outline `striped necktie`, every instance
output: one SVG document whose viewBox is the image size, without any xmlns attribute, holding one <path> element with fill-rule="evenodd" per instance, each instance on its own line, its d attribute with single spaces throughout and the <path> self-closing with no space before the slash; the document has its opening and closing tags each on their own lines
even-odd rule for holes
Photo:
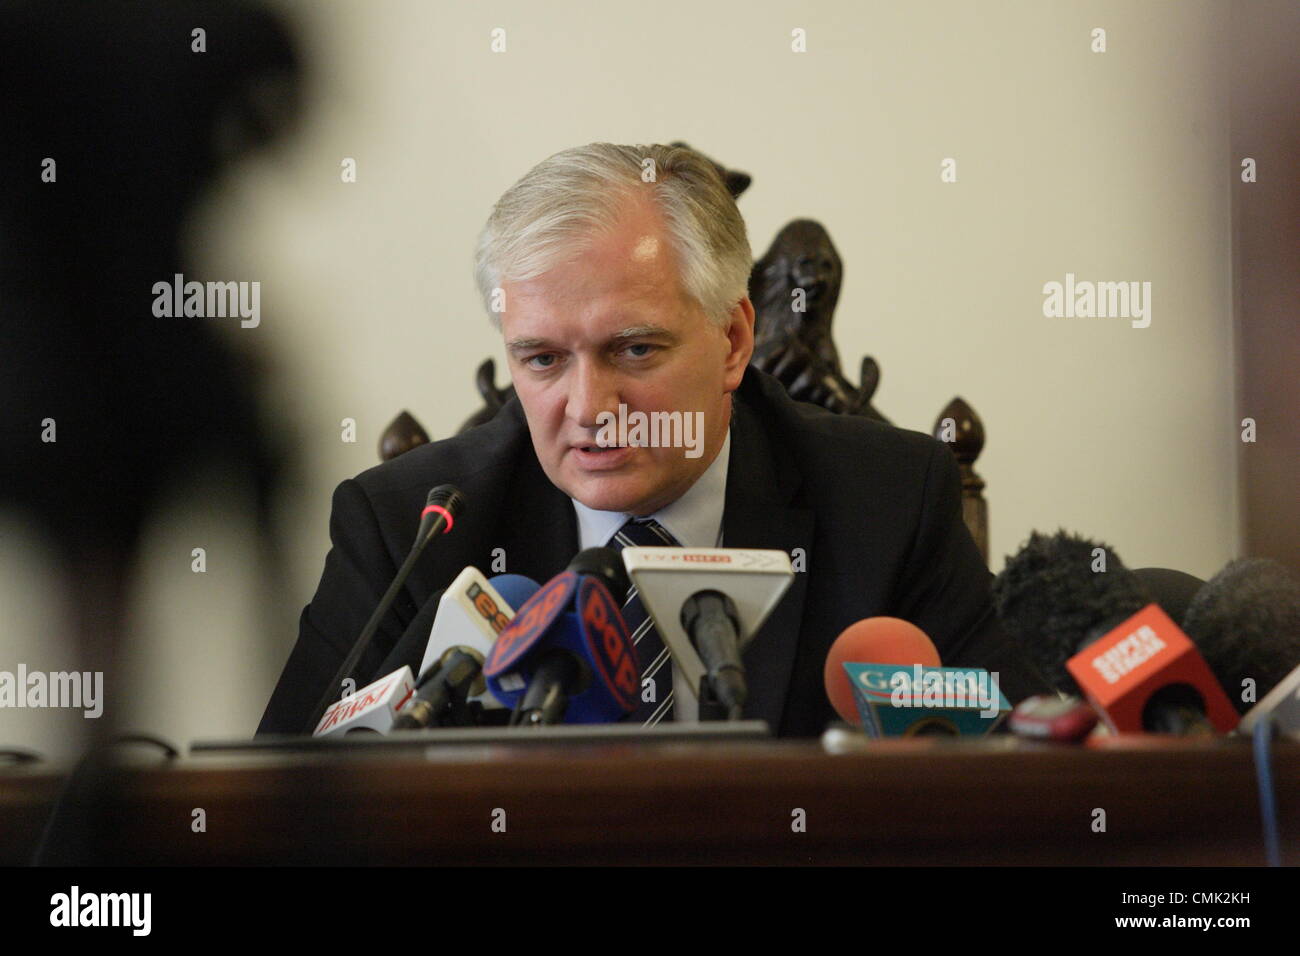
<svg viewBox="0 0 1300 956">
<path fill-rule="evenodd" d="M 641 700 L 637 709 L 627 720 L 650 726 L 666 719 L 671 721 L 673 713 L 672 659 L 647 611 L 634 584 L 629 591 L 623 607 L 623 615 L 636 646 L 642 684 Z M 621 552 L 624 547 L 680 547 L 680 543 L 661 525 L 651 518 L 634 518 L 627 521 L 606 545 Z"/>
</svg>

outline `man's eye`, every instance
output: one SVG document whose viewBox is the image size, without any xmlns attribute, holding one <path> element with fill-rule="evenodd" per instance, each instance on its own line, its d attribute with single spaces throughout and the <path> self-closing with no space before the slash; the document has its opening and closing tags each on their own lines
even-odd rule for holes
<svg viewBox="0 0 1300 956">
<path fill-rule="evenodd" d="M 628 346 L 624 351 L 630 356 L 634 358 L 642 358 L 650 356 L 657 347 L 646 343 L 635 343 Z"/>
<path fill-rule="evenodd" d="M 538 370 L 549 368 L 553 366 L 555 357 L 553 353 L 545 353 L 532 356 L 526 360 L 526 364 L 531 368 Z"/>
</svg>

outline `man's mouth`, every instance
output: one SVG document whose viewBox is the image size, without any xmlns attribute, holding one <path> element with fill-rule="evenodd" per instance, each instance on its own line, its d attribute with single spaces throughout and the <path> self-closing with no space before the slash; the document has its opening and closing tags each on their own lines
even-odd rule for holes
<svg viewBox="0 0 1300 956">
<path fill-rule="evenodd" d="M 613 472 L 631 465 L 636 449 L 631 445 L 613 446 L 604 446 L 593 444 L 569 446 L 577 467 L 588 472 Z"/>
</svg>

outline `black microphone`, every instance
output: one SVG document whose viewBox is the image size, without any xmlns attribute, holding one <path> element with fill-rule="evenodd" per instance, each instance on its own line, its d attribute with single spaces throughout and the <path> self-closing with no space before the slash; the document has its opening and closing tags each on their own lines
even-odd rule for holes
<svg viewBox="0 0 1300 956">
<path fill-rule="evenodd" d="M 1182 622 L 1193 598 L 1207 582 L 1188 573 L 1171 569 L 1155 567 L 1134 569 L 1133 573 L 1142 588 L 1165 612 L 1174 622 Z"/>
<path fill-rule="evenodd" d="M 567 565 L 566 570 L 573 571 L 581 575 L 595 576 L 603 582 L 620 606 L 625 602 L 631 583 L 621 553 L 616 549 L 605 547 L 592 547 L 580 551 Z"/>
<path fill-rule="evenodd" d="M 418 555 L 434 536 L 451 531 L 455 518 L 465 506 L 465 495 L 453 485 L 445 484 L 434 487 L 428 494 L 425 506 L 421 514 L 421 521 L 411 553 Z"/>
<path fill-rule="evenodd" d="M 1231 561 L 1195 594 L 1183 619 L 1183 630 L 1197 643 L 1237 711 L 1243 714 L 1271 691 L 1300 663 L 1300 585 L 1284 566 L 1269 559 L 1248 558 Z M 1243 693 L 1247 681 L 1254 681 L 1253 700 Z"/>
<path fill-rule="evenodd" d="M 738 612 L 731 598 L 718 590 L 703 590 L 694 594 L 683 603 L 681 614 L 682 626 L 698 652 L 707 672 L 708 686 L 727 713 L 727 720 L 739 720 L 747 697 L 747 681 L 740 654 L 740 629 Z"/>
<path fill-rule="evenodd" d="M 446 484 L 435 487 L 429 492 L 412 548 L 348 655 L 325 690 L 303 731 L 311 735 L 327 709 L 340 692 L 344 681 L 349 678 L 369 645 L 380 624 L 428 543 L 436 536 L 450 531 L 465 502 L 464 494 L 453 485 Z"/>
<path fill-rule="evenodd" d="M 1064 663 L 1083 648 L 1151 602 L 1139 583 L 1108 545 L 1059 532 L 1051 537 L 1035 532 L 1017 554 L 1009 558 L 991 586 L 996 613 L 1005 630 L 1018 642 L 1026 658 L 1056 692 L 1073 695 L 1080 691 Z M 1105 552 L 1105 572 L 1091 571 L 1098 548 Z"/>
</svg>

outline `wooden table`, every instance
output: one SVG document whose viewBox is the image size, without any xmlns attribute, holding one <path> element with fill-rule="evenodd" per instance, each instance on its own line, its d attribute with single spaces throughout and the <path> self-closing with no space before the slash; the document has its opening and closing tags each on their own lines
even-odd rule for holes
<svg viewBox="0 0 1300 956">
<path fill-rule="evenodd" d="M 109 816 L 103 854 L 108 862 L 167 864 L 319 863 L 382 864 L 654 863 L 659 864 L 865 864 L 1258 865 L 1263 863 L 1259 800 L 1251 746 L 1241 739 L 1118 738 L 1084 747 L 1041 745 L 997 736 L 973 741 L 922 739 L 869 742 L 852 752 L 831 754 L 815 741 L 485 743 L 298 753 L 215 753 L 122 768 L 117 798 L 90 801 Z M 13 865 L 29 858 L 64 776 L 37 768 L 0 772 L 0 862 Z M 1284 853 L 1293 861 L 1300 842 L 1300 743 L 1279 740 L 1272 756 Z M 204 812 L 206 832 L 193 831 L 196 808 Z"/>
</svg>

